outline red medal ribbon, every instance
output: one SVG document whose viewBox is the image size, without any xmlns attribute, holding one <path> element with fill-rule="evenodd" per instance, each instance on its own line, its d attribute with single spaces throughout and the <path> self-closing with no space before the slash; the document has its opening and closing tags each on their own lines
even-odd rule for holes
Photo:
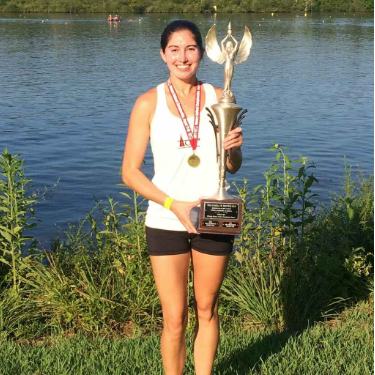
<svg viewBox="0 0 375 375">
<path fill-rule="evenodd" d="M 188 121 L 186 115 L 178 98 L 178 96 L 172 85 L 170 78 L 169 78 L 168 82 L 168 87 L 177 109 L 179 113 L 181 119 L 184 126 L 193 151 L 197 148 L 198 140 L 198 136 L 200 120 L 200 110 L 201 88 L 202 82 L 198 81 L 195 100 L 194 126 L 194 130 L 192 132 Z"/>
</svg>

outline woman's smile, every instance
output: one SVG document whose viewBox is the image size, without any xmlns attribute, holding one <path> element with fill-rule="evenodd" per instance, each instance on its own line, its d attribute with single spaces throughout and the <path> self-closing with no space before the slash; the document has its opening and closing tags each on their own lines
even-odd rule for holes
<svg viewBox="0 0 375 375">
<path fill-rule="evenodd" d="M 178 69 L 183 70 L 188 70 L 190 67 L 190 65 L 176 65 Z"/>
</svg>

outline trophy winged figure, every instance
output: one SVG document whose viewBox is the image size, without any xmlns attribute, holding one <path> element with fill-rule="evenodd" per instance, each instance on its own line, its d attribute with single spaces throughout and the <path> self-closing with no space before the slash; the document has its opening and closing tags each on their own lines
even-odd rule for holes
<svg viewBox="0 0 375 375">
<path fill-rule="evenodd" d="M 234 64 L 241 64 L 249 57 L 252 44 L 252 36 L 247 26 L 245 26 L 244 35 L 238 49 L 238 41 L 232 36 L 231 23 L 229 23 L 227 36 L 221 41 L 221 49 L 218 43 L 216 33 L 216 25 L 214 24 L 209 31 L 206 37 L 206 49 L 208 57 L 215 62 L 221 64 L 225 62 L 224 71 L 224 89 L 219 102 L 235 103 L 235 99 L 231 89 L 231 85 L 234 69 Z"/>
</svg>

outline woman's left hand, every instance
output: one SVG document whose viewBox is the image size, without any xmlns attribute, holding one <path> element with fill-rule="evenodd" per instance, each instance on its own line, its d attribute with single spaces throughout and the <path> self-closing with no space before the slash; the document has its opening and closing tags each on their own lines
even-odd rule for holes
<svg viewBox="0 0 375 375">
<path fill-rule="evenodd" d="M 224 142 L 223 146 L 225 150 L 235 149 L 233 151 L 237 149 L 241 146 L 243 142 L 243 138 L 242 129 L 241 127 L 237 127 L 229 132 L 224 141 Z"/>
</svg>

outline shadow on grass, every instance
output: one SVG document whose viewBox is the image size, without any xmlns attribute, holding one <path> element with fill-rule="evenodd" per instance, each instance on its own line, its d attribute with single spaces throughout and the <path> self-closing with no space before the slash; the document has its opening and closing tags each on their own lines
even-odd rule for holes
<svg viewBox="0 0 375 375">
<path fill-rule="evenodd" d="M 293 334 L 290 332 L 283 332 L 281 333 L 271 333 L 254 342 L 249 343 L 242 347 L 235 350 L 216 366 L 213 373 L 216 375 L 243 375 L 247 374 L 253 369 L 255 372 L 261 361 L 265 361 L 271 355 L 279 353 Z"/>
</svg>

